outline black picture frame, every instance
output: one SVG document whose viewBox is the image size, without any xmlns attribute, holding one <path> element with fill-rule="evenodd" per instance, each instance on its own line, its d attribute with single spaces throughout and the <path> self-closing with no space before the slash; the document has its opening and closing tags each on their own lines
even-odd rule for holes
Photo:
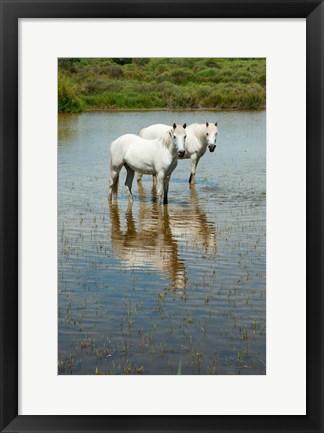
<svg viewBox="0 0 324 433">
<path fill-rule="evenodd" d="M 69 0 L 63 1 L 0 0 L 1 25 L 1 104 L 0 185 L 1 189 L 0 210 L 0 285 L 1 351 L 0 432 L 83 432 L 144 431 L 175 432 L 181 431 L 246 432 L 324 432 L 323 402 L 323 350 L 324 346 L 323 333 L 323 181 L 324 150 L 323 146 L 324 126 L 323 98 L 324 94 L 324 35 L 323 31 L 324 13 L 323 1 L 313 0 L 250 0 L 198 0 L 152 1 Z M 172 18 L 306 18 L 307 46 L 307 252 L 307 414 L 303 416 L 200 416 L 24 416 L 18 414 L 18 218 L 18 18 Z"/>
</svg>

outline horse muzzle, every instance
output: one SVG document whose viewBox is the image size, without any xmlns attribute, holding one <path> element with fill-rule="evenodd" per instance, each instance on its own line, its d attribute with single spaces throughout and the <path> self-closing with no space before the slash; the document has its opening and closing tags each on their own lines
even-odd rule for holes
<svg viewBox="0 0 324 433">
<path fill-rule="evenodd" d="M 183 158 L 185 154 L 185 151 L 178 151 L 178 156 L 179 158 Z"/>
<path fill-rule="evenodd" d="M 216 148 L 216 145 L 210 145 L 208 146 L 210 151 L 210 152 L 214 152 Z"/>
</svg>

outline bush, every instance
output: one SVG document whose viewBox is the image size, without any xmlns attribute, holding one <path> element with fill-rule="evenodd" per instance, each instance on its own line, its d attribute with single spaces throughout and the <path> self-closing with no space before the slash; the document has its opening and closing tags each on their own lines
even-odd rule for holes
<svg viewBox="0 0 324 433">
<path fill-rule="evenodd" d="M 88 108 L 95 109 L 192 109 L 198 108 L 219 109 L 260 109 L 265 107 L 266 97 L 266 59 L 258 58 L 250 59 L 224 58 L 83 58 L 81 59 L 59 59 L 58 110 L 68 112 L 77 112 Z"/>
<path fill-rule="evenodd" d="M 76 86 L 66 77 L 60 77 L 58 84 L 58 112 L 80 112 L 84 110 L 84 104 L 82 100 L 77 96 L 76 91 Z"/>
<path fill-rule="evenodd" d="M 215 81 L 216 78 L 217 80 L 218 74 L 218 70 L 215 68 L 208 68 L 202 70 L 195 75 L 194 80 L 197 82 L 206 82 Z"/>
<path fill-rule="evenodd" d="M 119 65 L 124 65 L 129 64 L 133 62 L 133 59 L 131 58 L 113 58 L 112 60 Z"/>
<path fill-rule="evenodd" d="M 167 71 L 163 73 L 157 77 L 157 81 L 161 82 L 162 81 L 167 81 L 174 84 L 181 85 L 182 85 L 188 82 L 190 75 L 191 77 L 191 72 L 186 69 L 177 68 L 170 71 Z"/>
<path fill-rule="evenodd" d="M 69 72 L 72 73 L 74 73 L 78 71 L 78 66 L 80 62 L 80 59 L 76 58 L 62 58 L 58 59 L 59 68 L 64 69 Z"/>
</svg>

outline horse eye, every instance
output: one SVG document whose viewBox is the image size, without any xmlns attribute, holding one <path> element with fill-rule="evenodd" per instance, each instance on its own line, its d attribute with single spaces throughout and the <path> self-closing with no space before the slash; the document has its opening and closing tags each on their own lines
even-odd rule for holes
<svg viewBox="0 0 324 433">
<path fill-rule="evenodd" d="M 174 134 L 174 139 L 176 139 L 176 136 Z"/>
<path fill-rule="evenodd" d="M 184 140 L 185 139 L 188 137 L 184 136 Z"/>
<path fill-rule="evenodd" d="M 206 135 L 208 136 L 210 134 L 207 133 Z"/>
</svg>

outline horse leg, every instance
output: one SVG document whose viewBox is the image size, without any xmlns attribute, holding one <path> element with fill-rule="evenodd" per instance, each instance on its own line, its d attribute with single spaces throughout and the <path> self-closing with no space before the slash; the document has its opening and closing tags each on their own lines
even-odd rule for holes
<svg viewBox="0 0 324 433">
<path fill-rule="evenodd" d="M 191 157 L 191 173 L 189 178 L 189 182 L 191 185 L 195 184 L 195 179 L 196 169 L 200 158 L 195 154 L 194 153 Z"/>
<path fill-rule="evenodd" d="M 137 178 L 137 182 L 140 183 L 142 182 L 142 178 L 143 174 L 139 173 L 138 172 Z"/>
<path fill-rule="evenodd" d="M 157 176 L 155 175 L 153 175 L 153 187 L 156 187 L 157 181 Z"/>
<path fill-rule="evenodd" d="M 170 176 L 166 177 L 165 176 L 164 183 L 164 204 L 168 204 L 168 194 L 169 186 Z"/>
<path fill-rule="evenodd" d="M 137 187 L 139 194 L 139 198 L 142 199 L 146 196 L 145 190 L 142 183 L 140 182 L 138 182 Z"/>
<path fill-rule="evenodd" d="M 164 172 L 162 171 L 157 174 L 157 191 L 158 203 L 160 204 L 162 197 L 163 188 L 164 180 Z"/>
<path fill-rule="evenodd" d="M 127 175 L 125 183 L 126 190 L 128 194 L 129 199 L 132 203 L 133 199 L 132 192 L 131 193 L 133 178 L 134 180 L 134 174 L 135 174 L 134 170 L 130 168 L 127 164 L 124 164 L 127 171 Z"/>
<path fill-rule="evenodd" d="M 157 200 L 157 195 L 156 186 L 152 185 L 152 196 L 153 202 L 156 202 Z"/>
</svg>

